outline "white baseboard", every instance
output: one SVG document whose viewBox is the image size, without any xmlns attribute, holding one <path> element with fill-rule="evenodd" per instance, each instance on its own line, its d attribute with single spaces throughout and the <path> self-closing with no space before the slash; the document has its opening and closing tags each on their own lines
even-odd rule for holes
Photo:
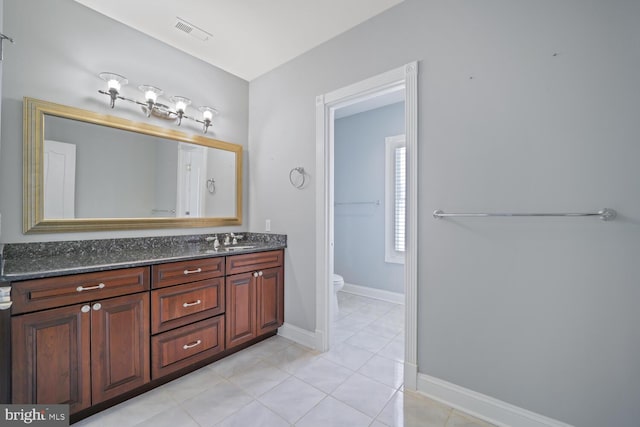
<svg viewBox="0 0 640 427">
<path fill-rule="evenodd" d="M 290 324 L 284 323 L 278 330 L 278 335 L 291 340 L 308 348 L 315 349 L 317 344 L 316 337 L 314 333 Z"/>
<path fill-rule="evenodd" d="M 405 300 L 405 296 L 404 294 L 358 285 L 349 283 L 345 283 L 342 291 L 345 292 L 367 297 L 386 301 L 398 304 L 404 304 Z"/>
<path fill-rule="evenodd" d="M 416 391 L 418 386 L 417 382 L 418 376 L 418 368 L 416 364 L 411 363 L 404 361 L 404 390 Z"/>
<path fill-rule="evenodd" d="M 479 393 L 456 385 L 425 374 L 418 373 L 418 392 L 456 409 L 501 427 L 573 427 L 573 426 L 544 416 Z"/>
</svg>

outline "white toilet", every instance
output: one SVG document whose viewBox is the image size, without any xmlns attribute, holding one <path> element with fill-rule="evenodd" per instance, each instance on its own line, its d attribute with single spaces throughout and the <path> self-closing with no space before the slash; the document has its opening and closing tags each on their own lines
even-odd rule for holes
<svg viewBox="0 0 640 427">
<path fill-rule="evenodd" d="M 337 320 L 338 314 L 339 312 L 337 296 L 337 292 L 341 290 L 344 286 L 344 281 L 343 277 L 339 275 L 334 273 L 332 277 L 333 289 L 331 300 L 331 306 L 330 311 L 331 317 L 333 321 Z"/>
</svg>

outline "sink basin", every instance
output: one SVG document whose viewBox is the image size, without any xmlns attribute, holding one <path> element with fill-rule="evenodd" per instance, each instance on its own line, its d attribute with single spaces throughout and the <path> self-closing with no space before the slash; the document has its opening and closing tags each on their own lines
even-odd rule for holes
<svg viewBox="0 0 640 427">
<path fill-rule="evenodd" d="M 226 246 L 228 247 L 220 246 L 217 250 L 215 249 L 209 249 L 205 250 L 205 253 L 211 253 L 230 252 L 242 250 L 252 249 L 256 247 L 255 245 L 238 245 L 236 246 Z"/>
<path fill-rule="evenodd" d="M 243 245 L 241 246 L 235 246 L 221 247 L 220 250 L 230 251 L 239 250 L 252 249 L 256 247 L 255 245 Z"/>
</svg>

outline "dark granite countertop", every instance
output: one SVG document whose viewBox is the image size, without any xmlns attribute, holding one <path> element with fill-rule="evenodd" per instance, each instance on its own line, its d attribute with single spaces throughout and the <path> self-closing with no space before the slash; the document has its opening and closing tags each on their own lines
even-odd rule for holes
<svg viewBox="0 0 640 427">
<path fill-rule="evenodd" d="M 286 235 L 254 233 L 243 232 L 236 249 L 220 248 L 215 251 L 213 243 L 205 240 L 212 234 L 139 238 L 92 240 L 61 242 L 27 243 L 6 244 L 0 250 L 0 281 L 12 282 L 22 280 L 108 270 L 186 260 L 266 251 L 286 248 Z M 221 243 L 225 233 L 219 233 Z"/>
</svg>

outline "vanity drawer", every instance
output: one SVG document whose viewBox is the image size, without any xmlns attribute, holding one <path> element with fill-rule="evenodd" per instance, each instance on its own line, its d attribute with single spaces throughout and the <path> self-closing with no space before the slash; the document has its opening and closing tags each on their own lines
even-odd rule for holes
<svg viewBox="0 0 640 427">
<path fill-rule="evenodd" d="M 225 290 L 223 278 L 215 278 L 182 285 L 158 289 L 151 291 L 152 319 L 152 334 L 166 331 L 196 321 L 223 313 L 225 308 Z"/>
<path fill-rule="evenodd" d="M 161 264 L 152 266 L 152 288 L 159 288 L 212 278 L 224 276 L 224 257 L 215 257 Z"/>
<path fill-rule="evenodd" d="M 151 338 L 152 352 L 152 379 L 158 378 L 169 373 L 176 371 L 208 358 L 224 350 L 224 316 L 218 316 L 213 318 L 205 320 L 177 329 L 157 335 Z"/>
<path fill-rule="evenodd" d="M 227 275 L 242 273 L 276 267 L 283 265 L 283 250 L 271 251 L 229 256 L 226 259 L 226 269 Z"/>
<path fill-rule="evenodd" d="M 12 294 L 14 303 L 12 313 L 17 314 L 58 307 L 90 301 L 124 295 L 149 290 L 149 267 L 138 267 L 90 273 L 85 273 L 56 277 L 29 280 L 13 283 Z"/>
</svg>

